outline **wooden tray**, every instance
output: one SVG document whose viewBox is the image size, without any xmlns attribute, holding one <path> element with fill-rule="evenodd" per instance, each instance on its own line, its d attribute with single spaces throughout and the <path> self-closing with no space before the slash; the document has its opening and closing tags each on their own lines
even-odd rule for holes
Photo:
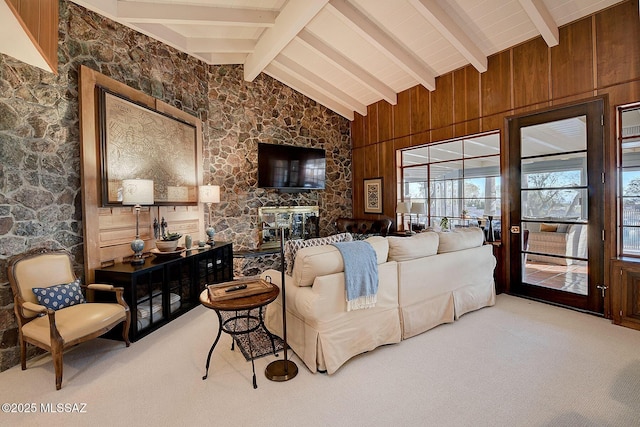
<svg viewBox="0 0 640 427">
<path fill-rule="evenodd" d="M 273 285 L 270 283 L 262 279 L 252 279 L 250 280 L 241 280 L 212 285 L 208 285 L 209 297 L 210 301 L 220 301 L 251 296 L 268 292 L 272 289 Z M 245 284 L 248 286 L 244 289 L 230 292 L 226 292 L 226 289 Z"/>
</svg>

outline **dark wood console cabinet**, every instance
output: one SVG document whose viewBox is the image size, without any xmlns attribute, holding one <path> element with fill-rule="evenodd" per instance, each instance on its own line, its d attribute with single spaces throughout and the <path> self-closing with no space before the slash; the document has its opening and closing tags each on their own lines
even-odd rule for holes
<svg viewBox="0 0 640 427">
<path fill-rule="evenodd" d="M 129 336 L 131 341 L 135 341 L 155 330 L 199 304 L 199 294 L 209 284 L 233 280 L 233 258 L 232 243 L 216 242 L 214 246 L 206 249 L 187 251 L 175 258 L 164 259 L 153 257 L 146 258 L 143 265 L 135 266 L 128 263 L 121 263 L 95 270 L 95 283 L 104 283 L 125 288 L 124 297 L 131 310 L 131 324 Z"/>
<path fill-rule="evenodd" d="M 612 323 L 640 330 L 640 260 L 636 259 L 615 259 L 611 265 L 612 271 L 611 275 L 612 279 L 610 295 L 611 299 Z"/>
</svg>

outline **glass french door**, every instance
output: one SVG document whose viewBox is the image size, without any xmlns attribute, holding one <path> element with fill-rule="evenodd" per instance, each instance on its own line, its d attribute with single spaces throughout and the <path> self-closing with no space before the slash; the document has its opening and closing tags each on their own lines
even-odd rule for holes
<svg viewBox="0 0 640 427">
<path fill-rule="evenodd" d="M 604 221 L 603 101 L 599 99 L 585 103 L 509 119 L 509 143 L 510 245 L 510 288 L 512 293 L 596 313 L 603 313 L 604 287 Z"/>
</svg>

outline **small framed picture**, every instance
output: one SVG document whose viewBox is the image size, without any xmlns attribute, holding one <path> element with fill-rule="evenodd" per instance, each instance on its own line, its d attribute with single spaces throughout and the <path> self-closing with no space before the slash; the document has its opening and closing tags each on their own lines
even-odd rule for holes
<svg viewBox="0 0 640 427">
<path fill-rule="evenodd" d="M 378 178 L 364 179 L 364 213 L 381 214 L 383 211 L 383 189 L 382 187 L 383 177 Z"/>
</svg>

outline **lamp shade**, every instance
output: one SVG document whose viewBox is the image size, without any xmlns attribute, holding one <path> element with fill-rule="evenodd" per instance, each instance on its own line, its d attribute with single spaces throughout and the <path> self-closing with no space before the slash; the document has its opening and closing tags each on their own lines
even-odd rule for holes
<svg viewBox="0 0 640 427">
<path fill-rule="evenodd" d="M 154 205 L 154 184 L 153 180 L 141 179 L 127 179 L 122 181 L 122 205 Z"/>
<path fill-rule="evenodd" d="M 205 185 L 199 187 L 199 201 L 202 203 L 220 203 L 220 187 L 216 185 Z"/>
<path fill-rule="evenodd" d="M 412 203 L 409 201 L 405 202 L 401 201 L 398 201 L 396 209 L 396 212 L 402 214 L 410 213 L 411 211 L 411 207 Z"/>
<path fill-rule="evenodd" d="M 413 202 L 411 206 L 411 213 L 420 215 L 421 214 L 426 214 L 425 203 L 419 202 Z"/>
</svg>

